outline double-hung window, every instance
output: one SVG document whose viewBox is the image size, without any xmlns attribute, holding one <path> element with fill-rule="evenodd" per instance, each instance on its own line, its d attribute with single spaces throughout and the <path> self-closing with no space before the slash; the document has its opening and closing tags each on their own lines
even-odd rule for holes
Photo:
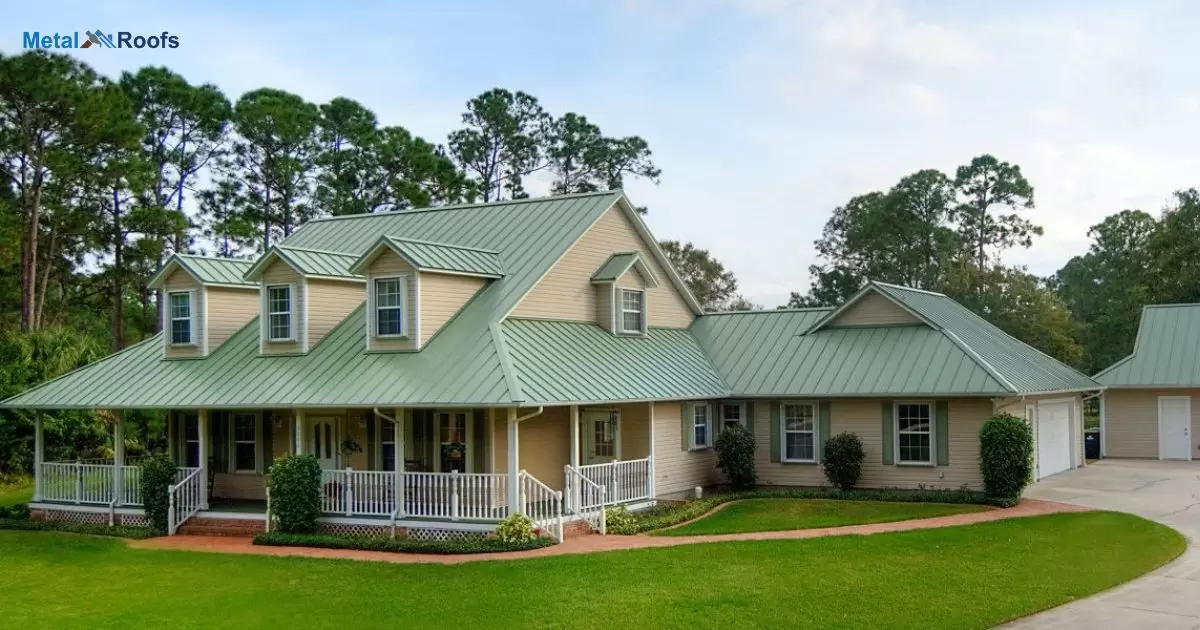
<svg viewBox="0 0 1200 630">
<path fill-rule="evenodd" d="M 181 416 L 184 429 L 184 466 L 195 468 L 200 466 L 200 436 L 198 418 L 197 414 L 185 414 Z"/>
<path fill-rule="evenodd" d="M 170 333 L 170 341 L 172 345 L 190 345 L 194 343 L 193 332 L 192 293 L 188 291 L 169 293 Z"/>
<path fill-rule="evenodd" d="M 275 285 L 266 287 L 267 295 L 268 317 L 268 341 L 290 341 L 294 339 L 293 330 L 293 299 L 291 285 Z"/>
<path fill-rule="evenodd" d="M 391 337 L 402 336 L 406 334 L 405 325 L 406 280 L 401 277 L 390 277 L 374 279 L 375 335 L 379 337 Z"/>
<path fill-rule="evenodd" d="M 255 472 L 257 468 L 257 442 L 258 418 L 256 414 L 250 413 L 235 413 L 233 417 L 234 431 L 234 460 L 236 472 Z"/>
<path fill-rule="evenodd" d="M 784 450 L 782 460 L 788 462 L 816 462 L 816 422 L 817 408 L 815 403 L 782 403 L 781 410 Z"/>
<path fill-rule="evenodd" d="M 389 421 L 382 421 L 380 424 L 380 458 L 382 470 L 389 471 L 395 471 L 397 463 L 396 440 L 396 424 Z"/>
<path fill-rule="evenodd" d="M 897 463 L 902 464 L 910 464 L 929 465 L 934 463 L 933 424 L 933 405 L 925 402 L 895 402 L 894 412 L 897 440 Z"/>
<path fill-rule="evenodd" d="M 692 447 L 696 449 L 711 447 L 712 443 L 711 441 L 710 420 L 710 410 L 708 404 L 693 404 L 691 414 L 692 422 Z"/>
<path fill-rule="evenodd" d="M 736 425 L 745 425 L 745 405 L 741 403 L 723 403 L 721 406 L 721 428 L 723 430 Z"/>
<path fill-rule="evenodd" d="M 645 326 L 645 294 L 644 290 L 628 289 L 620 289 L 620 314 L 621 332 L 639 334 L 643 333 Z"/>
</svg>

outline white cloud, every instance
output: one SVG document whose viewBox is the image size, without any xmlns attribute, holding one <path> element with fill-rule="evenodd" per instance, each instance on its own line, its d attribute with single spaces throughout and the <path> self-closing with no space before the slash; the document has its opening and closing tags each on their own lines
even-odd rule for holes
<svg viewBox="0 0 1200 630">
<path fill-rule="evenodd" d="M 945 112 L 942 100 L 934 91 L 920 84 L 910 82 L 901 85 L 901 93 L 914 112 L 921 116 L 933 118 L 942 116 Z"/>
</svg>

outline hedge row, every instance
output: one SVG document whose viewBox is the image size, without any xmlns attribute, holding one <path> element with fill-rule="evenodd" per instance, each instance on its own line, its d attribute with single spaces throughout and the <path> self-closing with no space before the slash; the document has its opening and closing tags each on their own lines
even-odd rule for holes
<svg viewBox="0 0 1200 630">
<path fill-rule="evenodd" d="M 145 527 L 121 526 L 112 526 L 98 524 L 0 518 L 0 530 L 48 531 L 139 539 L 151 538 L 156 535 L 154 531 Z"/>
<path fill-rule="evenodd" d="M 24 520 L 29 518 L 30 512 L 29 508 L 27 504 L 17 504 L 12 506 L 0 506 L 0 519 L 5 519 Z"/>
<path fill-rule="evenodd" d="M 964 490 L 907 490 L 893 489 L 871 490 L 842 490 L 834 488 L 779 488 L 717 494 L 701 499 L 680 503 L 664 504 L 632 514 L 638 523 L 635 534 L 674 526 L 699 517 L 721 504 L 736 500 L 760 498 L 822 499 L 866 501 L 923 503 L 974 504 L 1006 508 L 1015 506 L 1020 499 L 986 497 L 983 493 Z"/>
<path fill-rule="evenodd" d="M 274 532 L 256 535 L 254 545 L 310 547 L 405 553 L 424 553 L 450 555 L 522 551 L 555 545 L 555 540 L 544 537 L 518 542 L 505 542 L 495 538 L 475 538 L 447 541 L 429 541 L 406 538 L 354 537 L 314 534 L 292 534 Z"/>
</svg>

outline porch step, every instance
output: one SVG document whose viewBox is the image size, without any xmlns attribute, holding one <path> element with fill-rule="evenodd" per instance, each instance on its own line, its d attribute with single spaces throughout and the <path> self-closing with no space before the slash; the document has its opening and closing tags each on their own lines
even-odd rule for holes
<svg viewBox="0 0 1200 630">
<path fill-rule="evenodd" d="M 194 517 L 178 529 L 179 534 L 188 535 L 234 537 L 250 537 L 265 532 L 265 522 L 261 520 L 200 518 Z"/>
<path fill-rule="evenodd" d="M 576 538 L 583 536 L 591 535 L 596 533 L 587 521 L 583 520 L 575 520 L 564 523 L 563 532 L 564 539 Z"/>
</svg>

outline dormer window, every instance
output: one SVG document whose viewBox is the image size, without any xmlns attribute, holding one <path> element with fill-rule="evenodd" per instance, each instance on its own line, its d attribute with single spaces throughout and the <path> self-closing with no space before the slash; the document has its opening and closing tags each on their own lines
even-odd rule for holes
<svg viewBox="0 0 1200 630">
<path fill-rule="evenodd" d="M 268 341 L 294 341 L 293 324 L 293 293 L 291 285 L 271 285 L 266 288 L 268 311 Z"/>
<path fill-rule="evenodd" d="M 194 319 L 192 313 L 192 291 L 182 291 L 169 293 L 170 321 L 170 339 L 171 345 L 184 346 L 194 345 Z"/>
<path fill-rule="evenodd" d="M 400 337 L 405 335 L 407 283 L 406 277 L 392 277 L 374 278 L 374 285 L 375 335 L 379 337 Z"/>
<path fill-rule="evenodd" d="M 625 334 L 642 334 L 645 329 L 645 291 L 633 289 L 620 289 L 621 332 Z"/>
</svg>

